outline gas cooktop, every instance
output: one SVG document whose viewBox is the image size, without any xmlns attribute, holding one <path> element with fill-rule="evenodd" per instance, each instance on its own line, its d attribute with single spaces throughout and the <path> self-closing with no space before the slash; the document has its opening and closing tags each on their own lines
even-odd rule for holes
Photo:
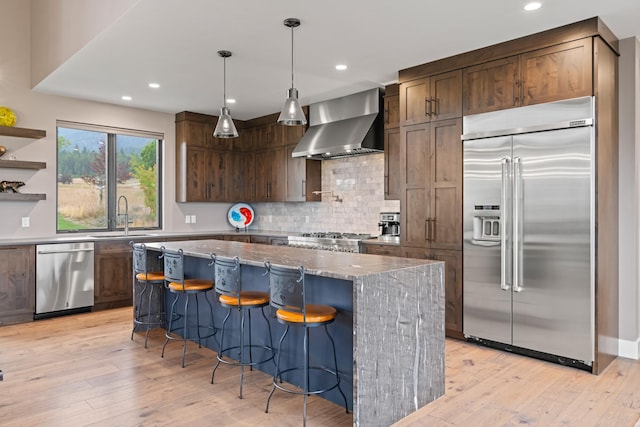
<svg viewBox="0 0 640 427">
<path fill-rule="evenodd" d="M 348 233 L 336 232 L 313 232 L 309 233 L 302 233 L 301 236 L 304 237 L 314 238 L 321 239 L 346 239 L 363 240 L 367 239 L 371 237 L 371 235 L 367 234 Z"/>
</svg>

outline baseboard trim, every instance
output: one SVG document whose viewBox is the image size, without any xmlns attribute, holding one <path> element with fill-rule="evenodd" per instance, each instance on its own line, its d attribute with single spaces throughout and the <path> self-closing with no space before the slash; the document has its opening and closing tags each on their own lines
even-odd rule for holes
<svg viewBox="0 0 640 427">
<path fill-rule="evenodd" d="M 634 341 L 619 339 L 618 342 L 618 355 L 621 357 L 638 360 L 640 359 L 640 337 Z"/>
</svg>

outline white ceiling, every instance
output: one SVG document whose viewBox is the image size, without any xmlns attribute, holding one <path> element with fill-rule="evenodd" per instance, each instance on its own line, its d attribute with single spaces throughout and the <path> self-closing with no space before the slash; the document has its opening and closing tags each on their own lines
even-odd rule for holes
<svg viewBox="0 0 640 427">
<path fill-rule="evenodd" d="M 186 110 L 217 115 L 222 104 L 222 85 L 223 62 L 216 52 L 229 49 L 234 55 L 227 60 L 227 96 L 238 101 L 230 106 L 233 118 L 245 120 L 280 111 L 291 77 L 291 32 L 282 23 L 285 18 L 297 17 L 303 24 L 294 30 L 295 50 L 295 84 L 305 105 L 396 81 L 398 70 L 596 16 L 600 16 L 619 39 L 640 35 L 640 0 L 541 0 L 543 7 L 534 13 L 523 11 L 524 0 L 237 0 L 139 0 L 119 19 L 40 83 L 34 90 L 43 92 L 172 113 Z M 344 62 L 349 68 L 341 73 L 333 67 Z M 161 84 L 160 89 L 149 89 L 147 84 L 152 81 Z M 132 95 L 133 101 L 121 101 L 121 95 Z"/>
</svg>

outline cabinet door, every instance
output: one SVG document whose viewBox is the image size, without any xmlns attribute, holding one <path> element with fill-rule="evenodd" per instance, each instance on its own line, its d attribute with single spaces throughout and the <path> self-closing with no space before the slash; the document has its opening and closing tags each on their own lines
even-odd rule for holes
<svg viewBox="0 0 640 427">
<path fill-rule="evenodd" d="M 428 106 L 430 86 L 430 78 L 423 78 L 400 84 L 400 124 L 404 126 L 428 122 L 430 119 L 428 115 Z"/>
<path fill-rule="evenodd" d="M 430 94 L 427 113 L 431 121 L 443 120 L 462 117 L 462 70 L 454 71 L 437 75 L 431 77 L 430 86 Z"/>
<path fill-rule="evenodd" d="M 97 310 L 132 305 L 133 296 L 132 287 L 132 252 L 128 243 L 119 241 L 113 241 L 109 242 L 96 242 L 95 247 L 95 270 L 94 281 L 95 289 L 94 310 Z"/>
<path fill-rule="evenodd" d="M 430 254 L 430 258 L 436 260 L 445 262 L 445 268 L 445 331 L 447 336 L 462 339 L 463 335 L 462 322 L 463 322 L 462 291 L 462 251 L 444 251 L 432 250 Z"/>
<path fill-rule="evenodd" d="M 321 162 L 316 160 L 309 160 L 303 157 L 293 158 L 292 153 L 297 144 L 287 145 L 285 154 L 287 166 L 286 183 L 286 201 L 321 201 L 321 195 L 313 194 L 313 190 L 321 190 Z"/>
<path fill-rule="evenodd" d="M 430 124 L 401 127 L 400 144 L 400 151 L 402 166 L 401 175 L 402 179 L 401 202 L 401 241 L 403 246 L 423 248 L 427 247 L 428 205 L 430 199 L 429 195 L 428 178 L 431 174 L 431 165 L 429 157 Z"/>
<path fill-rule="evenodd" d="M 384 96 L 384 129 L 395 128 L 400 125 L 400 110 L 399 112 L 400 99 L 399 95 Z"/>
<path fill-rule="evenodd" d="M 206 158 L 207 192 L 206 197 L 206 201 L 215 202 L 222 202 L 227 201 L 227 192 L 226 183 L 229 172 L 227 166 L 229 155 L 229 151 L 212 150 L 208 150 Z"/>
<path fill-rule="evenodd" d="M 428 239 L 430 248 L 442 249 L 461 250 L 462 240 L 462 145 L 460 137 L 462 133 L 462 119 L 455 119 L 446 121 L 432 122 L 430 132 L 430 151 L 429 155 L 431 163 L 429 181 L 430 193 L 428 227 Z"/>
<path fill-rule="evenodd" d="M 493 61 L 463 69 L 463 114 L 467 115 L 500 110 L 514 107 L 519 105 L 518 75 L 519 71 L 519 56 L 515 56 Z"/>
<path fill-rule="evenodd" d="M 386 200 L 399 200 L 401 195 L 401 175 L 400 171 L 401 167 L 400 132 L 399 128 L 385 129 L 384 138 L 384 157 L 385 161 L 384 188 L 384 195 Z"/>
<path fill-rule="evenodd" d="M 275 147 L 270 149 L 260 150 L 256 152 L 255 162 L 256 166 L 256 195 L 255 200 L 264 202 L 271 201 L 283 201 L 285 196 L 285 181 L 286 173 L 285 154 L 284 147 Z"/>
<path fill-rule="evenodd" d="M 0 248 L 0 325 L 32 321 L 35 310 L 35 245 L 8 247 Z"/>
<path fill-rule="evenodd" d="M 530 105 L 583 96 L 590 96 L 592 92 L 592 39 L 588 38 L 542 49 L 521 55 L 522 105 Z"/>
<path fill-rule="evenodd" d="M 202 202 L 207 201 L 209 176 L 208 167 L 208 149 L 204 148 L 187 146 L 186 151 L 186 157 L 181 172 L 184 175 L 181 177 L 184 187 L 176 193 L 186 192 L 186 197 L 180 199 L 177 201 L 186 202 Z"/>
<path fill-rule="evenodd" d="M 369 254 L 388 256 L 394 256 L 398 257 L 402 256 L 401 246 L 390 245 L 376 244 L 367 243 L 362 245 L 363 251 L 364 253 Z"/>
</svg>

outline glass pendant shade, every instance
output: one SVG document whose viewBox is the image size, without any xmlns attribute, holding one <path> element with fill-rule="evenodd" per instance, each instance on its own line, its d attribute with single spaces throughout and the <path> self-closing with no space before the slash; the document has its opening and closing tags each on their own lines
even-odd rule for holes
<svg viewBox="0 0 640 427">
<path fill-rule="evenodd" d="M 220 115 L 216 126 L 214 132 L 214 137 L 221 138 L 233 138 L 238 137 L 238 133 L 230 114 L 230 111 L 228 107 L 222 107 Z"/>
<path fill-rule="evenodd" d="M 222 51 L 218 51 L 218 55 L 223 58 L 224 62 L 223 95 L 223 107 L 221 107 L 221 112 L 216 126 L 212 135 L 217 138 L 233 138 L 238 137 L 238 133 L 231 117 L 229 108 L 226 105 L 226 58 L 231 57 L 233 54 L 229 51 L 220 50 Z"/>
<path fill-rule="evenodd" d="M 277 122 L 284 125 L 293 126 L 305 125 L 307 121 L 298 99 L 298 91 L 294 88 L 290 88 L 288 91 L 288 96 L 284 104 L 280 115 Z"/>
</svg>

